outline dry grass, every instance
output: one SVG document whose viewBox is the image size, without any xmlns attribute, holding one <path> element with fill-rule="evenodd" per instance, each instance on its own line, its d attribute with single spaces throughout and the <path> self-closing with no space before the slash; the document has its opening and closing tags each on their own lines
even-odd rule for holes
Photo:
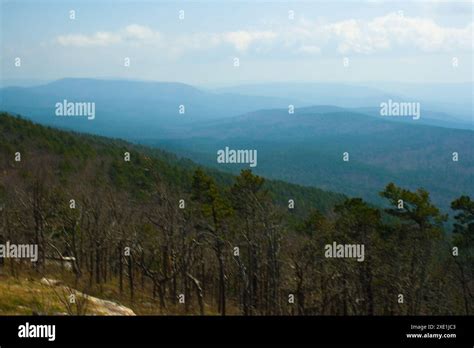
<svg viewBox="0 0 474 348">
<path fill-rule="evenodd" d="M 129 288 L 125 283 L 124 290 L 120 295 L 117 279 L 112 280 L 99 286 L 89 287 L 87 279 L 83 279 L 78 283 L 74 282 L 74 276 L 70 273 L 66 273 L 55 270 L 41 275 L 31 270 L 22 269 L 16 276 L 7 275 L 8 271 L 0 274 L 0 315 L 31 315 L 35 313 L 46 315 L 103 315 L 108 311 L 106 307 L 93 301 L 86 303 L 80 298 L 80 292 L 102 299 L 108 300 L 132 309 L 138 315 L 199 315 L 199 309 L 196 304 L 192 305 L 186 313 L 184 304 L 174 303 L 167 298 L 166 308 L 161 309 L 157 298 L 153 299 L 151 295 L 151 290 L 146 285 L 143 291 L 139 285 L 136 289 L 134 300 L 131 302 Z M 205 315 L 220 315 L 216 310 L 216 304 L 205 301 Z M 60 280 L 63 285 L 59 286 L 51 286 L 40 281 L 43 277 Z M 227 315 L 240 315 L 239 308 L 228 301 L 227 310 Z M 71 306 L 68 302 L 68 296 L 73 293 L 79 294 L 76 298 L 77 304 Z"/>
<path fill-rule="evenodd" d="M 51 287 L 46 285 L 41 284 L 39 280 L 19 277 L 17 278 L 6 276 L 0 276 L 0 315 L 31 315 L 35 313 L 53 315 L 66 313 L 66 309 Z"/>
</svg>

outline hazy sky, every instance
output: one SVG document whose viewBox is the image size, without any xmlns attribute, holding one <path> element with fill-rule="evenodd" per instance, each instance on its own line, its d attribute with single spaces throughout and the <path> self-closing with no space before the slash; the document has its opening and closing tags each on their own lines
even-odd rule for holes
<svg viewBox="0 0 474 348">
<path fill-rule="evenodd" d="M 361 81 L 456 82 L 473 80 L 473 4 L 469 1 L 295 1 L 61 1 L 13 1 L 1 0 L 2 79 L 55 79 L 65 77 L 110 77 L 178 81 L 196 84 L 208 84 L 274 81 Z M 15 57 L 21 57 L 21 67 L 15 67 Z M 130 67 L 124 67 L 125 57 L 130 57 Z M 234 58 L 239 58 L 240 66 L 234 68 Z M 70 19 L 70 10 L 75 10 L 75 19 Z M 185 19 L 179 19 L 181 9 Z M 453 59 L 457 61 L 457 67 L 453 66 Z M 345 57 L 349 66 L 343 65 Z"/>
</svg>

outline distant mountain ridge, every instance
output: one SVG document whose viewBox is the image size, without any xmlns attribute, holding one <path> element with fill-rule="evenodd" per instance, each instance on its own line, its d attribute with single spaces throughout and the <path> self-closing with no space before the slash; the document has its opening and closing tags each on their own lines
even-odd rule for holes
<svg viewBox="0 0 474 348">
<path fill-rule="evenodd" d="M 168 128 L 180 124 L 234 116 L 261 108 L 286 107 L 291 102 L 287 99 L 227 94 L 219 95 L 201 90 L 186 84 L 170 82 L 155 82 L 66 78 L 44 85 L 32 87 L 9 87 L 0 89 L 0 104 L 2 110 L 26 115 L 36 121 L 45 124 L 108 136 L 114 136 L 124 138 L 161 135 Z M 64 100 L 81 102 L 95 102 L 98 116 L 93 123 L 80 119 L 63 119 L 55 117 L 55 104 Z M 180 106 L 184 107 L 184 113 L 180 113 Z"/>
<path fill-rule="evenodd" d="M 217 166 L 214 153 L 225 146 L 236 148 L 254 148 L 258 150 L 259 162 L 256 172 L 262 175 L 300 184 L 317 186 L 329 190 L 362 197 L 373 202 L 380 202 L 376 189 L 385 182 L 393 181 L 410 188 L 424 187 L 432 193 L 433 200 L 445 208 L 452 198 L 461 194 L 474 194 L 474 134 L 472 130 L 451 129 L 420 124 L 416 121 L 394 122 L 380 116 L 370 115 L 330 106 L 299 108 L 292 115 L 285 109 L 263 110 L 224 120 L 206 122 L 190 128 L 184 128 L 175 139 L 145 140 L 146 144 L 158 146 L 206 164 Z M 457 152 L 460 160 L 453 162 L 453 152 Z M 350 161 L 343 161 L 343 155 L 347 151 Z M 227 165 L 227 170 L 236 171 L 238 167 Z"/>
<path fill-rule="evenodd" d="M 423 109 L 421 119 L 381 117 L 376 107 L 345 107 L 323 103 L 318 106 L 306 106 L 296 99 L 316 98 L 354 105 L 350 99 L 357 99 L 362 105 L 366 98 L 379 102 L 394 96 L 373 89 L 350 86 L 339 89 L 337 83 L 326 89 L 324 84 L 316 84 L 320 91 L 311 89 L 312 84 L 302 84 L 285 92 L 285 84 L 276 84 L 272 87 L 279 94 L 265 97 L 237 94 L 235 89 L 209 91 L 180 83 L 84 79 L 63 79 L 45 85 L 25 88 L 13 87 L 0 89 L 1 110 L 22 114 L 37 122 L 62 128 L 123 139 L 163 148 L 206 165 L 216 167 L 216 152 L 226 146 L 258 150 L 258 162 L 257 173 L 275 179 L 308 186 L 314 186 L 378 202 L 378 190 L 388 182 L 393 181 L 412 189 L 422 186 L 432 192 L 434 201 L 444 207 L 453 199 L 461 194 L 473 194 L 474 150 L 473 131 L 452 128 L 442 119 L 450 116 L 440 112 Z M 85 118 L 55 117 L 54 104 L 63 100 L 95 102 L 97 117 L 92 121 Z M 216 168 L 236 172 L 245 166 L 239 165 L 220 165 Z M 342 162 L 343 152 L 349 152 L 350 162 Z M 459 152 L 459 162 L 452 162 L 453 152 Z M 255 86 L 246 91 L 250 94 L 260 89 Z M 306 86 L 308 90 L 300 95 L 294 94 Z M 295 106 L 294 113 L 289 113 L 289 105 Z M 180 106 L 184 107 L 185 113 L 179 114 Z M 470 129 L 465 123 L 457 127 Z"/>
<path fill-rule="evenodd" d="M 406 83 L 384 82 L 359 82 L 355 83 L 319 82 L 275 82 L 273 83 L 259 83 L 238 85 L 216 89 L 217 92 L 238 93 L 253 95 L 279 97 L 284 96 L 294 99 L 296 105 L 301 106 L 328 104 L 346 108 L 378 108 L 381 102 L 391 99 L 401 102 L 419 102 L 424 111 L 445 113 L 448 118 L 443 120 L 445 125 L 452 126 L 459 122 L 472 124 L 474 120 L 473 106 L 474 86 L 473 82 L 457 83 Z"/>
</svg>

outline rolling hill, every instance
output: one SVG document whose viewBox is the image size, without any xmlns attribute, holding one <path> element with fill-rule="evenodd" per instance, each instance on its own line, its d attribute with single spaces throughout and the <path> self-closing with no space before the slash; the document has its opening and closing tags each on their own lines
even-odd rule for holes
<svg viewBox="0 0 474 348">
<path fill-rule="evenodd" d="M 218 94 L 202 90 L 182 83 L 166 82 L 152 82 L 117 80 L 77 79 L 68 78 L 33 87 L 8 87 L 0 89 L 0 100 L 1 110 L 24 115 L 34 121 L 53 126 L 107 136 L 126 138 L 160 136 L 175 126 L 189 123 L 234 116 L 262 108 L 286 107 L 292 101 L 288 98 L 262 97 L 226 93 Z M 75 102 L 95 102 L 97 115 L 95 120 L 63 118 L 55 117 L 55 104 L 64 100 Z M 184 105 L 184 114 L 180 114 L 180 105 Z"/>
<path fill-rule="evenodd" d="M 203 122 L 175 133 L 175 138 L 156 141 L 149 139 L 145 143 L 162 147 L 205 164 L 225 167 L 216 163 L 216 151 L 227 146 L 238 149 L 258 149 L 259 162 L 255 172 L 265 176 L 304 185 L 314 185 L 325 189 L 380 202 L 375 190 L 386 182 L 393 181 L 410 188 L 424 187 L 432 193 L 434 201 L 446 208 L 455 196 L 474 193 L 474 133 L 470 130 L 451 129 L 420 124 L 413 121 L 395 122 L 378 117 L 330 106 L 299 108 L 292 116 L 286 109 L 262 110 L 226 120 Z M 343 161 L 343 152 L 349 152 L 349 162 Z M 226 165 L 227 170 L 236 170 L 241 167 Z M 453 161 L 453 152 L 458 152 L 458 161 Z"/>
<path fill-rule="evenodd" d="M 0 90 L 1 110 L 22 114 L 36 122 L 61 128 L 124 139 L 137 143 L 163 148 L 203 164 L 236 173 L 245 166 L 216 164 L 216 151 L 227 147 L 258 150 L 258 164 L 256 172 L 267 177 L 306 186 L 313 186 L 353 196 L 359 196 L 378 204 L 381 200 L 376 192 L 388 182 L 393 181 L 412 189 L 424 187 L 432 192 L 434 201 L 447 209 L 451 200 L 459 195 L 473 193 L 473 133 L 470 125 L 442 112 L 423 110 L 420 120 L 387 117 L 382 118 L 376 108 L 369 106 L 395 96 L 374 88 L 336 84 L 288 84 L 252 85 L 226 88 L 210 91 L 179 83 L 83 79 L 65 79 L 34 87 L 8 87 Z M 94 102 L 96 110 L 95 119 L 55 116 L 55 104 L 65 99 L 69 101 Z M 288 104 L 296 105 L 296 113 L 288 114 Z M 343 152 L 349 152 L 350 162 L 342 162 Z M 179 105 L 185 105 L 185 114 L 179 114 Z M 459 160 L 453 163 L 453 152 L 458 152 Z M 322 105 L 307 107 L 300 106 L 312 102 Z M 258 92 L 269 96 L 258 96 Z"/>
<path fill-rule="evenodd" d="M 360 199 L 277 181 L 263 179 L 246 170 L 235 176 L 215 170 L 201 170 L 197 164 L 160 150 L 136 145 L 120 140 L 53 129 L 0 112 L 0 243 L 37 245 L 37 261 L 0 259 L 0 278 L 7 283 L 0 297 L 0 314 L 83 314 L 114 315 L 117 308 L 131 314 L 272 315 L 388 315 L 462 314 L 471 312 L 472 304 L 465 290 L 473 281 L 460 277 L 472 270 L 468 240 L 473 202 L 467 196 L 457 197 L 452 206 L 457 221 L 452 234 L 448 234 L 445 214 L 431 203 L 429 192 L 423 190 L 409 191 L 390 183 L 377 189 L 393 208 L 400 196 L 407 202 L 404 208 L 383 210 Z M 325 252 L 328 245 L 355 242 L 367 245 L 366 262 L 359 262 L 352 258 L 329 258 Z M 399 293 L 406 293 L 411 300 L 399 307 L 394 300 Z M 460 246 L 459 262 L 452 257 L 450 244 Z M 347 307 L 348 298 L 364 298 L 368 300 Z M 341 296 L 341 280 L 347 285 L 348 297 Z M 297 305 L 288 301 L 289 294 L 295 294 Z M 441 295 L 445 304 L 443 308 L 437 304 Z M 293 210 L 288 204 L 290 198 L 296 202 Z M 70 294 L 77 296 L 74 304 L 70 302 Z M 370 271 L 373 277 L 363 277 Z"/>
<path fill-rule="evenodd" d="M 40 161 L 47 157 L 60 179 L 70 182 L 76 180 L 87 181 L 94 172 L 93 178 L 101 183 L 125 190 L 137 197 L 142 197 L 152 193 L 157 177 L 178 192 L 190 192 L 193 172 L 202 166 L 191 160 L 180 158 L 173 154 L 159 149 L 141 146 L 118 139 L 113 139 L 67 131 L 63 131 L 35 124 L 25 119 L 14 117 L 6 113 L 0 113 L 0 151 L 2 155 L 0 159 L 0 167 L 6 170 L 1 177 L 5 181 L 10 174 L 21 172 L 23 167 L 14 164 L 14 154 L 18 151 L 22 153 L 23 159 L 35 159 Z M 285 207 L 290 198 L 298 202 L 295 208 L 295 214 L 305 215 L 312 209 L 317 209 L 325 212 L 331 210 L 334 205 L 344 200 L 345 195 L 324 191 L 314 187 L 306 187 L 277 180 L 266 180 L 265 186 L 276 204 Z M 205 170 L 220 186 L 229 185 L 235 179 L 233 175 L 210 168 Z M 123 164 L 123 152 L 131 152 L 137 165 L 128 169 Z M 24 170 L 32 169 L 28 165 Z"/>
</svg>

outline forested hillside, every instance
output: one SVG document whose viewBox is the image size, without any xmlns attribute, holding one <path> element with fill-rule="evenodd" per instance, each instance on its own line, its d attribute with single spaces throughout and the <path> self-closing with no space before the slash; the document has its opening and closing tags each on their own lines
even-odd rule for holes
<svg viewBox="0 0 474 348">
<path fill-rule="evenodd" d="M 266 177 L 342 193 L 351 196 L 358 196 L 376 204 L 383 204 L 377 191 L 388 182 L 393 181 L 412 190 L 422 187 L 431 192 L 433 202 L 445 209 L 449 209 L 450 202 L 462 194 L 473 195 L 474 191 L 474 131 L 466 129 L 451 129 L 421 124 L 411 118 L 402 122 L 390 121 L 388 117 L 376 116 L 329 106 L 296 108 L 294 114 L 289 114 L 287 109 L 260 110 L 233 118 L 199 123 L 182 129 L 167 138 L 147 139 L 147 144 L 169 150 L 208 166 L 216 166 L 235 173 L 236 167 L 216 164 L 215 153 L 226 146 L 237 149 L 256 148 L 259 154 L 259 162 L 254 172 Z"/>
<path fill-rule="evenodd" d="M 396 95 L 384 93 L 372 88 L 334 84 L 278 84 L 267 86 L 247 86 L 213 91 L 180 83 L 66 78 L 44 85 L 24 88 L 8 87 L 0 89 L 1 110 L 22 114 L 36 123 L 109 137 L 115 137 L 169 151 L 208 167 L 216 167 L 216 152 L 228 146 L 238 149 L 254 149 L 258 151 L 259 161 L 253 172 L 268 178 L 363 198 L 374 204 L 384 204 L 377 192 L 388 182 L 393 181 L 412 190 L 422 187 L 430 191 L 433 202 L 447 211 L 452 200 L 463 194 L 474 196 L 474 182 L 471 174 L 474 170 L 474 134 L 467 118 L 458 119 L 443 108 L 431 108 L 432 103 L 422 103 L 419 118 L 380 116 L 380 103 L 392 98 L 398 100 Z M 55 104 L 65 101 L 94 101 L 94 117 L 57 117 Z M 218 169 L 238 174 L 242 166 L 218 164 Z M 466 100 L 468 90 L 458 87 L 460 100 Z M 343 153 L 349 154 L 348 161 L 343 160 Z M 294 107 L 293 113 L 289 113 L 289 105 Z"/>
<path fill-rule="evenodd" d="M 33 243 L 39 246 L 38 262 L 1 258 L 0 270 L 3 277 L 57 278 L 82 292 L 124 304 L 139 314 L 168 314 L 273 315 L 279 314 L 330 315 L 472 314 L 474 310 L 474 202 L 466 195 L 452 201 L 452 214 L 456 214 L 454 231 L 443 228 L 448 211 L 441 211 L 431 202 L 429 192 L 422 189 L 408 191 L 394 183 L 385 183 L 379 194 L 390 208 L 383 210 L 357 198 L 351 198 L 316 189 L 267 180 L 245 169 L 237 176 L 206 169 L 162 151 L 134 145 L 123 141 L 60 131 L 3 113 L 0 117 L 0 243 Z M 334 243 L 364 245 L 365 253 L 363 259 L 328 257 L 326 247 Z M 70 305 L 70 314 L 90 314 L 82 301 Z M 50 261 L 59 259 L 71 262 L 70 271 Z M 18 302 L 18 313 L 26 313 L 20 298 Z"/>
</svg>

